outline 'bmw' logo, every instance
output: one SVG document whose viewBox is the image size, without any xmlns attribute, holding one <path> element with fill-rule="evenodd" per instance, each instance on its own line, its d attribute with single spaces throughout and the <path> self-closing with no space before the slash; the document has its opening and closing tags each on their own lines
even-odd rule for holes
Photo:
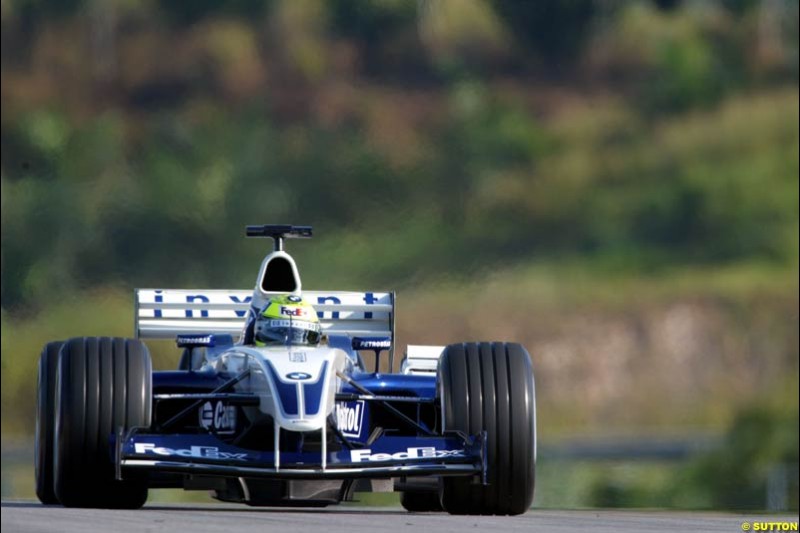
<svg viewBox="0 0 800 533">
<path fill-rule="evenodd" d="M 294 380 L 306 380 L 311 378 L 312 376 L 310 374 L 302 372 L 294 372 L 290 373 L 285 376 L 287 379 Z"/>
</svg>

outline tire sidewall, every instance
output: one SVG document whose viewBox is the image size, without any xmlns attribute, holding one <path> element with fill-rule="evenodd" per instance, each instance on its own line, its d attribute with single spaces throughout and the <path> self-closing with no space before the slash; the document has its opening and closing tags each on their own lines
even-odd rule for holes
<svg viewBox="0 0 800 533">
<path fill-rule="evenodd" d="M 34 452 L 34 465 L 37 497 L 44 504 L 55 504 L 59 503 L 55 494 L 54 483 L 55 397 L 59 351 L 63 343 L 56 341 L 47 344 L 43 349 L 39 361 L 37 379 L 37 403 L 35 427 Z"/>
<path fill-rule="evenodd" d="M 114 338 L 74 338 L 64 343 L 61 349 L 56 376 L 54 460 L 54 478 L 55 492 L 61 503 L 68 507 L 137 508 L 145 503 L 147 495 L 146 482 L 140 478 L 116 480 L 109 438 L 119 426 L 126 430 L 134 426 L 150 426 L 152 399 L 152 368 L 149 353 L 145 345 L 138 340 Z"/>
</svg>

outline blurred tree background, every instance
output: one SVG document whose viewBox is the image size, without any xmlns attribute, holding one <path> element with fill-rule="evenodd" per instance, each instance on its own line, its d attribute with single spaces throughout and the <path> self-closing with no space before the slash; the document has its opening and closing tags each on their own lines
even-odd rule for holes
<svg viewBox="0 0 800 533">
<path fill-rule="evenodd" d="M 39 349 L 48 340 L 83 334 L 129 334 L 133 286 L 243 288 L 251 286 L 264 244 L 242 238 L 245 223 L 312 223 L 318 236 L 310 243 L 291 243 L 308 288 L 399 290 L 399 341 L 442 343 L 481 338 L 522 340 L 534 354 L 540 397 L 540 430 L 544 441 L 564 435 L 709 429 L 724 435 L 724 452 L 669 472 L 656 487 L 603 472 L 587 482 L 585 495 L 549 500 L 545 461 L 537 503 L 550 504 L 765 508 L 764 492 L 776 465 L 795 469 L 788 505 L 797 509 L 798 387 L 798 3 L 792 0 L 524 1 L 502 0 L 236 0 L 232 1 L 2 0 L 2 440 L 29 438 L 33 430 L 35 369 Z M 174 354 L 154 349 L 157 366 L 174 366 Z M 3 495 L 32 490 L 8 485 L 4 466 Z"/>
</svg>

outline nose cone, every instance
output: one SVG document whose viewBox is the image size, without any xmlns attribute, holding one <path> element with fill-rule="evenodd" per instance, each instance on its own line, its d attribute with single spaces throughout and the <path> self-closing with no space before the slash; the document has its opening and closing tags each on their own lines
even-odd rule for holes
<svg viewBox="0 0 800 533">
<path fill-rule="evenodd" d="M 340 350 L 326 347 L 314 348 L 281 347 L 262 350 L 264 364 L 269 384 L 273 391 L 272 397 L 274 404 L 271 413 L 281 428 L 292 431 L 311 431 L 320 430 L 326 422 L 327 417 L 334 409 L 337 382 L 336 371 L 344 369 L 346 354 Z"/>
</svg>

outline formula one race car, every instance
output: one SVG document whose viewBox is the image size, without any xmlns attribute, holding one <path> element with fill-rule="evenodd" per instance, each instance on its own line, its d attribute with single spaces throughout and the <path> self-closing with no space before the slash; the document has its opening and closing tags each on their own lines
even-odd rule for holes
<svg viewBox="0 0 800 533">
<path fill-rule="evenodd" d="M 311 237 L 311 227 L 265 225 L 247 227 L 247 236 L 273 238 L 274 250 L 262 261 L 254 291 L 141 289 L 135 291 L 135 338 L 82 337 L 46 344 L 40 358 L 36 431 L 36 490 L 41 502 L 71 507 L 138 508 L 145 504 L 150 487 L 209 491 L 219 500 L 259 506 L 322 506 L 352 499 L 355 491 L 400 490 L 402 506 L 411 511 L 445 511 L 455 514 L 518 514 L 527 511 L 533 501 L 536 448 L 534 381 L 529 353 L 519 344 L 498 342 L 463 343 L 446 346 L 408 346 L 397 374 L 394 369 L 394 292 L 304 291 L 295 261 L 283 249 L 284 238 Z M 178 371 L 153 371 L 145 339 L 175 339 L 182 350 Z M 378 372 L 386 362 L 390 373 Z"/>
</svg>

